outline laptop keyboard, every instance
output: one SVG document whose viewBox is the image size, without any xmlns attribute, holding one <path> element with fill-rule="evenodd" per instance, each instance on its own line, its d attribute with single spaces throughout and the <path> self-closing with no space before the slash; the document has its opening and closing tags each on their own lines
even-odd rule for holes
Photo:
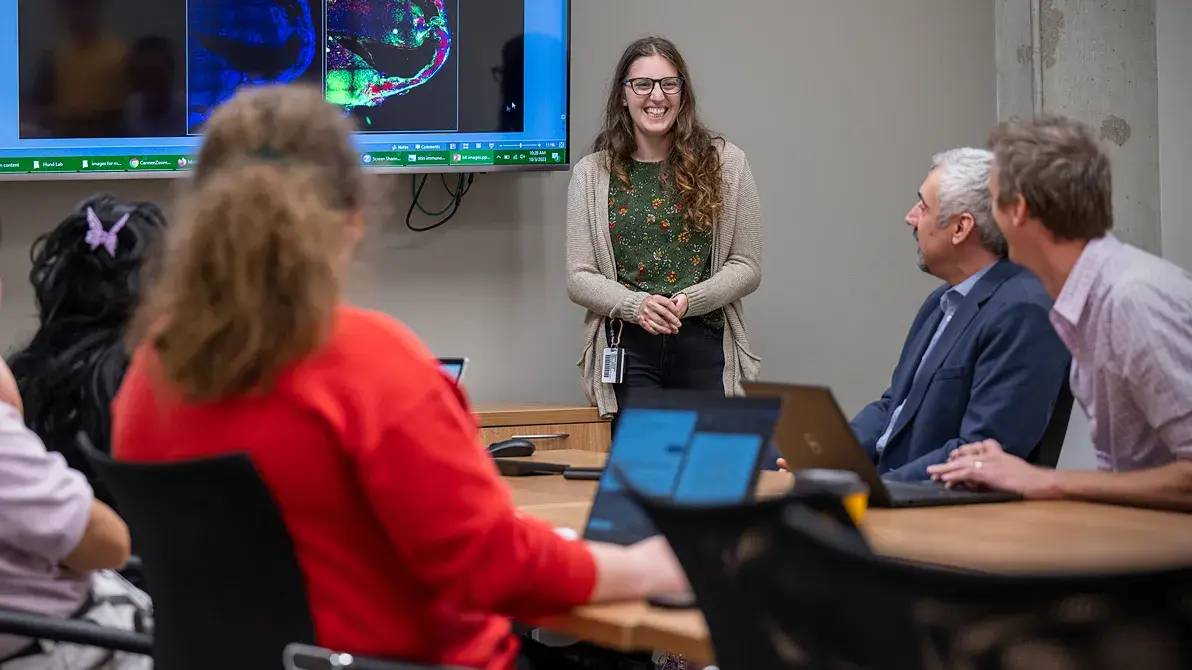
<svg viewBox="0 0 1192 670">
<path fill-rule="evenodd" d="M 948 489 L 943 483 L 929 482 L 896 482 L 886 481 L 884 483 L 892 498 L 896 500 L 911 499 L 916 500 L 946 498 L 952 498 L 976 494 L 975 492 L 964 489 Z"/>
</svg>

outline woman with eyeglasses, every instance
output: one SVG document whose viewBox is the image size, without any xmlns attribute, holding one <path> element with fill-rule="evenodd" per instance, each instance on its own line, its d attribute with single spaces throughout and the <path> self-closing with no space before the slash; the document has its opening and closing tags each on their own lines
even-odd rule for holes
<svg viewBox="0 0 1192 670">
<path fill-rule="evenodd" d="M 756 378 L 761 363 L 747 344 L 741 300 L 758 288 L 761 280 L 761 214 L 757 189 L 743 150 L 710 131 L 700 120 L 687 66 L 673 42 L 661 37 L 646 37 L 629 44 L 617 65 L 595 149 L 575 166 L 569 189 L 567 254 L 569 298 L 586 309 L 586 347 L 579 363 L 586 392 L 603 416 L 613 414 L 623 402 L 626 388 L 642 387 L 708 390 L 740 395 L 742 381 Z"/>
</svg>

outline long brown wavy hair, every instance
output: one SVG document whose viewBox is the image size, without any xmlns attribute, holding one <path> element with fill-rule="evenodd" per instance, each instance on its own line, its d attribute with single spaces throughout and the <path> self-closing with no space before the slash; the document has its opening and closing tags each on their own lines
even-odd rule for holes
<svg viewBox="0 0 1192 670">
<path fill-rule="evenodd" d="M 624 102 L 624 83 L 634 62 L 643 57 L 660 56 L 671 62 L 684 81 L 679 108 L 671 133 L 673 140 L 671 150 L 663 166 L 663 174 L 671 178 L 684 214 L 685 225 L 688 229 L 705 232 L 710 230 L 723 207 L 721 180 L 722 167 L 717 142 L 722 142 L 723 138 L 711 132 L 700 120 L 697 113 L 696 98 L 687 65 L 674 43 L 664 37 L 650 36 L 636 40 L 625 49 L 618 63 L 610 88 L 604 115 L 603 128 L 594 141 L 594 150 L 606 152 L 608 171 L 625 185 L 629 185 L 628 172 L 636 146 L 634 123 Z"/>
<path fill-rule="evenodd" d="M 330 333 L 351 238 L 351 223 L 363 207 L 364 178 L 349 135 L 353 128 L 340 109 L 326 103 L 318 88 L 290 85 L 244 89 L 209 118 L 195 172 L 181 199 L 177 224 L 170 234 L 159 281 L 143 304 L 134 334 L 143 334 L 157 354 L 164 379 L 191 401 L 213 401 L 267 390 L 290 363 L 316 350 Z"/>
</svg>

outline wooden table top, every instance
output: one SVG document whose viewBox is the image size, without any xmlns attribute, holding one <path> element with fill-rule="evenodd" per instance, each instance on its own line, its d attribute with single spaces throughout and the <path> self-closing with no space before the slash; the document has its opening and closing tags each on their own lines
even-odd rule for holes
<svg viewBox="0 0 1192 670">
<path fill-rule="evenodd" d="M 518 403 L 514 404 L 479 404 L 472 409 L 481 427 L 545 425 L 604 422 L 609 421 L 600 417 L 597 408 L 589 406 L 577 406 L 555 405 L 547 403 Z"/>
<path fill-rule="evenodd" d="M 869 509 L 861 526 L 875 552 L 897 558 L 975 570 L 1009 573 L 1122 571 L 1192 564 L 1192 515 L 1086 503 L 1058 502 L 1024 502 L 908 509 Z M 713 658 L 706 627 L 699 611 L 660 610 L 640 602 L 586 606 L 565 617 L 546 622 L 546 626 L 599 644 L 624 650 L 664 648 L 698 661 L 711 662 Z M 582 533 L 596 488 L 596 482 L 566 480 L 558 476 L 507 478 L 520 510 Z M 581 466 L 598 466 L 604 462 L 605 454 L 575 451 L 553 451 L 532 458 Z M 758 492 L 766 496 L 789 490 L 792 478 L 784 473 L 764 473 Z"/>
</svg>

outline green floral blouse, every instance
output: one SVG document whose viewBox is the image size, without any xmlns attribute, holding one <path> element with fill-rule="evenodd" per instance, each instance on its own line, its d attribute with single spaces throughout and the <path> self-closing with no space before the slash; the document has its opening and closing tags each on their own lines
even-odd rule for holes
<svg viewBox="0 0 1192 670">
<path fill-rule="evenodd" d="M 707 278 L 710 273 L 711 251 L 711 233 L 685 230 L 681 205 L 674 195 L 673 188 L 661 178 L 662 163 L 635 162 L 629 169 L 630 187 L 626 187 L 614 174 L 609 180 L 609 225 L 619 281 L 630 289 L 670 297 Z M 703 318 L 713 328 L 723 327 L 723 313 L 717 310 Z"/>
</svg>

